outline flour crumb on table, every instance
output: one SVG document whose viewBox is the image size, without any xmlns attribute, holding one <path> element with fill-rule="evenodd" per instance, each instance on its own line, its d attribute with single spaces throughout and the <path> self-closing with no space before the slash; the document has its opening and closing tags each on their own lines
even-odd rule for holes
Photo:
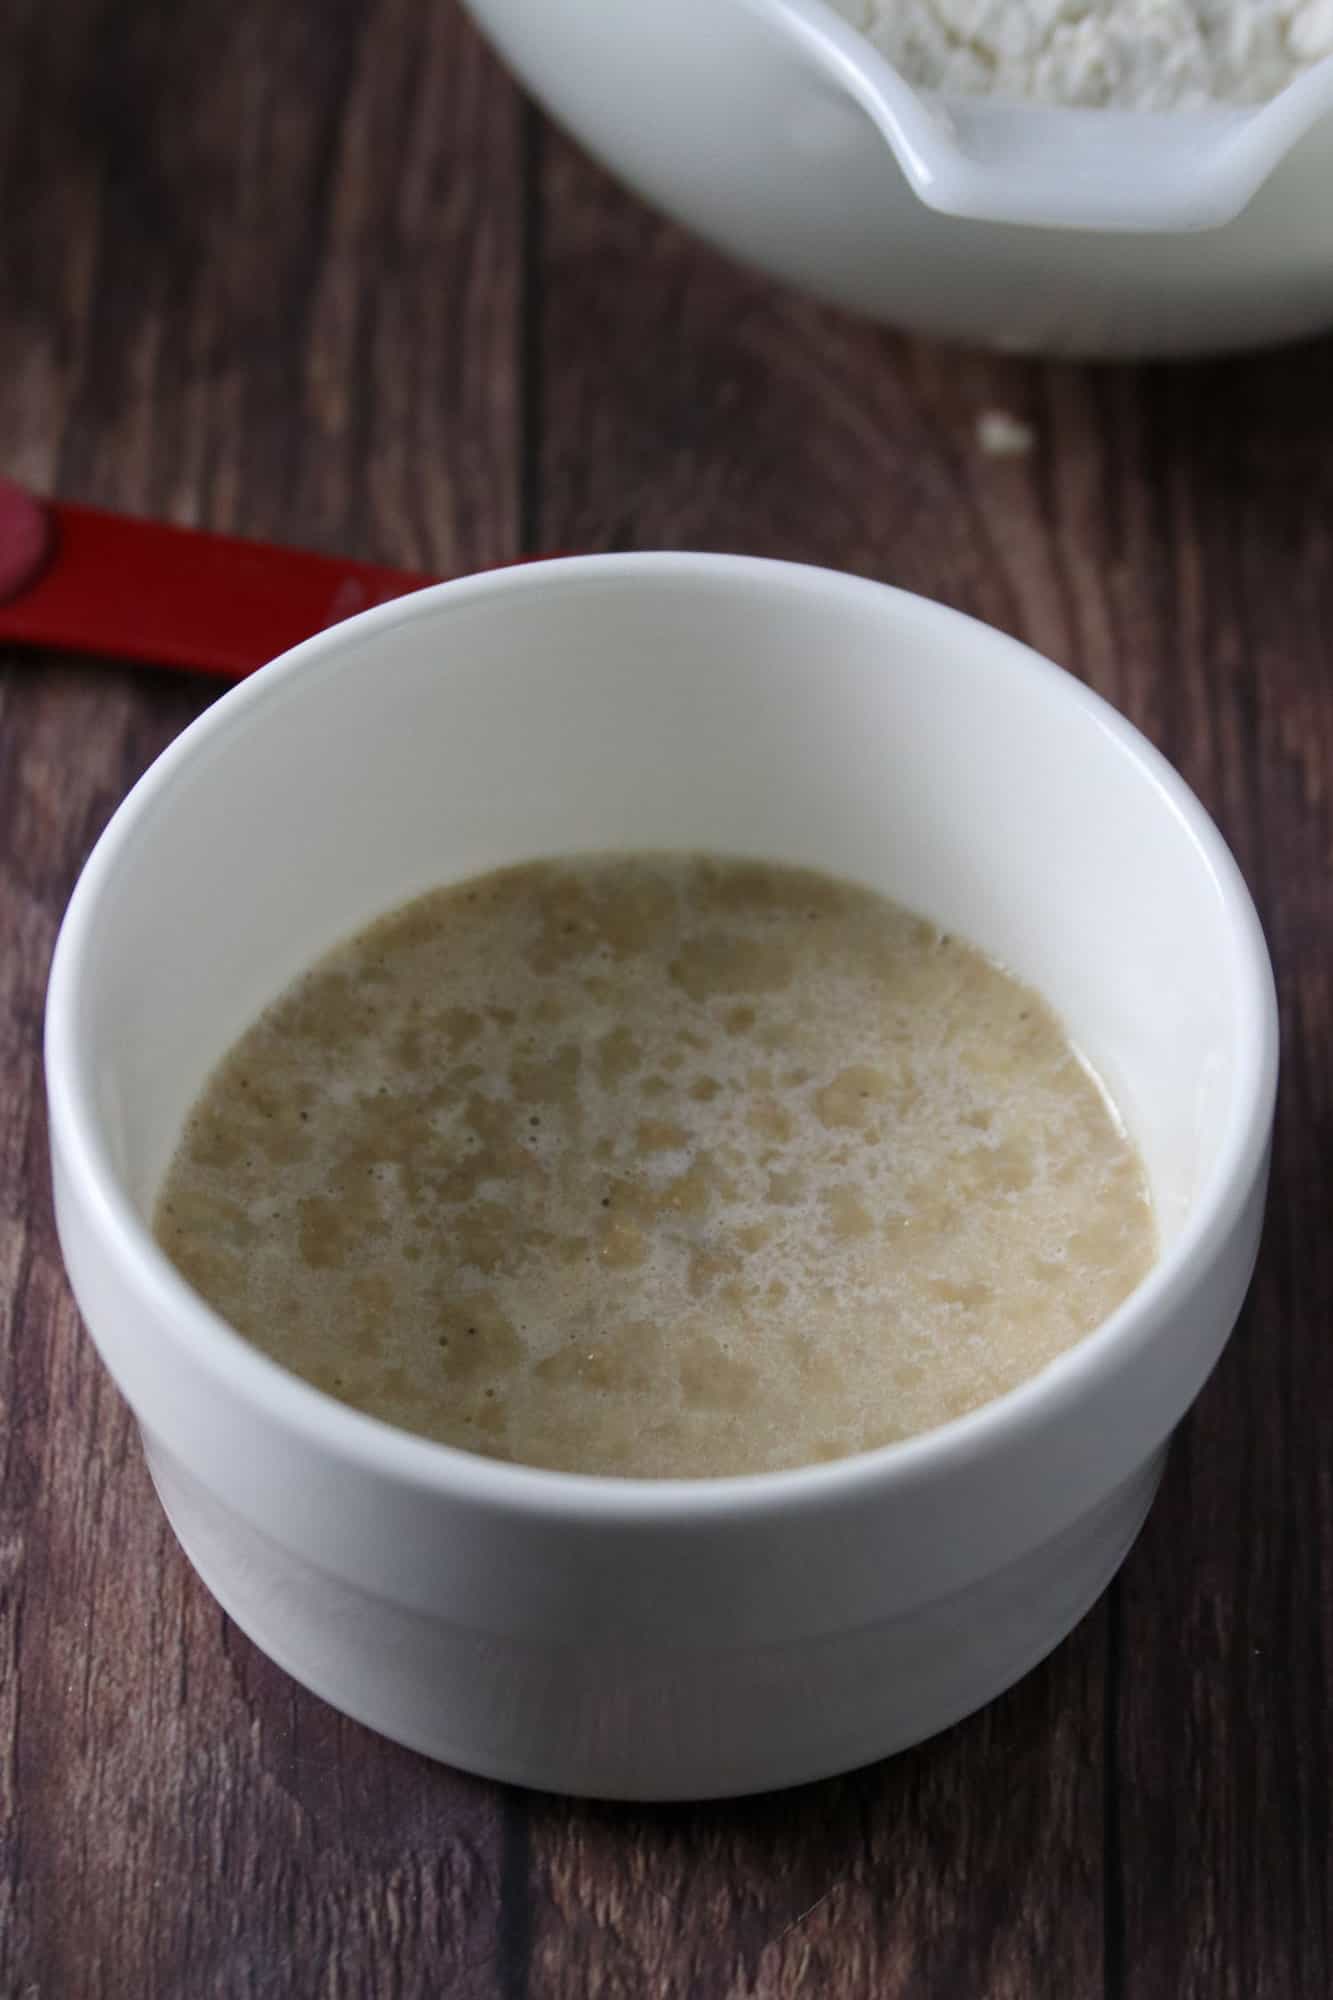
<svg viewBox="0 0 1333 2000">
<path fill-rule="evenodd" d="M 1109 106 L 1147 111 L 1199 108 L 1213 102 L 1252 104 L 1267 101 L 1314 62 L 1333 54 L 1333 0 L 833 0 L 834 7 L 866 35 L 909 81 L 925 89 L 1085 107 Z"/>
<path fill-rule="evenodd" d="M 1035 433 L 1032 426 L 1003 409 L 989 409 L 977 418 L 976 431 L 977 442 L 983 454 L 996 458 L 1017 458 L 1029 455 L 1035 444 Z"/>
</svg>

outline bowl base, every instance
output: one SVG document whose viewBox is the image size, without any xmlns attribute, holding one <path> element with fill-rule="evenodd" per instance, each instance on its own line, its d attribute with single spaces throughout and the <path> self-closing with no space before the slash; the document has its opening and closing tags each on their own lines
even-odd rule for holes
<svg viewBox="0 0 1333 2000">
<path fill-rule="evenodd" d="M 561 1650 L 511 1634 L 483 1633 L 391 1604 L 310 1566 L 219 1505 L 156 1440 L 144 1436 L 150 1473 L 173 1530 L 203 1583 L 241 1630 L 284 1671 L 341 1712 L 410 1749 L 479 1776 L 566 1795 L 642 1802 L 723 1798 L 799 1785 L 860 1767 L 932 1736 L 986 1704 L 1037 1665 L 1086 1614 L 1118 1570 L 1143 1524 L 1162 1475 L 1165 1447 L 1089 1514 L 1038 1549 L 950 1597 L 862 1628 L 771 1646 L 710 1651 L 603 1644 Z"/>
</svg>

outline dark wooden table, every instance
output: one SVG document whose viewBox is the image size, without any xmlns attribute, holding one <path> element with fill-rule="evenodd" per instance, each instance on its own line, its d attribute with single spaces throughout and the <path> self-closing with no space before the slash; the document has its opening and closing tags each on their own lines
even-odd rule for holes
<svg viewBox="0 0 1333 2000">
<path fill-rule="evenodd" d="M 449 0 L 6 0 L 0 15 L 0 470 L 74 499 L 449 571 L 536 549 L 692 545 L 821 560 L 914 587 L 1016 631 L 1100 688 L 1167 750 L 1216 813 L 1261 901 L 1283 989 L 1285 1069 L 1268 1240 L 1242 1328 L 1177 1443 L 1163 1496 L 1119 1581 L 1052 1660 L 983 1714 L 898 1760 L 799 1793 L 695 1810 L 591 1807 L 474 1782 L 379 1741 L 298 1689 L 229 1626 L 180 1557 L 151 1493 L 132 1424 L 77 1323 L 53 1234 L 38 1057 L 44 979 L 60 911 L 89 846 L 130 782 L 212 694 L 190 678 L 10 652 L 0 664 L 0 1994 L 20 2000 L 229 1996 L 827 1996 L 1317 2000 L 1333 1988 L 1329 1866 L 1333 1628 L 1333 1235 L 1329 1228 L 1333 709 L 1333 344 L 1199 368 L 1098 371 L 964 356 L 851 322 L 733 268 L 633 202 L 528 109 Z M 1032 426 L 1032 452 L 1004 459 L 978 449 L 977 418 L 995 409 Z"/>
</svg>

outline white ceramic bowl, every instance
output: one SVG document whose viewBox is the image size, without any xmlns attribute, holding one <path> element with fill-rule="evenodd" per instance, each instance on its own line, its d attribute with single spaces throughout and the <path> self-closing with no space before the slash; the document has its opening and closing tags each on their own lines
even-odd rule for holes
<svg viewBox="0 0 1333 2000">
<path fill-rule="evenodd" d="M 514 69 L 555 117 L 640 193 L 733 255 L 830 300 L 906 328 L 1017 352 L 1101 357 L 1200 354 L 1310 335 L 1333 324 L 1333 60 L 1327 60 L 1289 92 L 1291 133 L 1308 124 L 1244 210 L 1222 226 L 1193 232 L 1022 226 L 957 219 L 926 206 L 913 191 L 878 125 L 808 52 L 815 42 L 846 41 L 850 30 L 826 7 L 802 5 L 816 29 L 801 48 L 745 0 L 466 0 L 473 13 Z M 1091 214 L 1113 208 L 1117 186 L 1142 182 L 1138 156 L 1155 140 L 1140 118 L 1094 110 L 1061 114 L 1070 152 L 1068 188 Z M 1190 134 L 1217 148 L 1219 171 L 1250 142 L 1230 134 L 1225 113 L 1172 113 L 1168 120 L 1187 158 Z M 1057 174 L 1052 185 L 1051 220 L 1064 215 Z"/>
<path fill-rule="evenodd" d="M 992 1697 L 1053 1647 L 1101 1592 L 1135 1536 L 1157 1484 L 1168 1437 L 1216 1361 L 1245 1293 L 1258 1241 L 1275 1082 L 1275 1006 L 1266 952 L 1251 902 L 1219 835 L 1181 781 L 1133 728 L 1073 679 L 996 631 L 893 589 L 832 572 L 738 558 L 666 554 L 581 558 L 469 578 L 385 606 L 320 635 L 222 699 L 160 758 L 110 823 L 72 897 L 50 976 L 47 1058 L 57 1215 L 71 1282 L 97 1346 L 139 1420 L 156 1486 L 186 1552 L 216 1597 L 265 1651 L 339 1708 L 456 1765 L 541 1787 L 620 1797 L 706 1796 L 788 1784 L 866 1761 L 934 1732 Z M 260 1356 L 199 1300 L 153 1245 L 146 1217 L 187 1108 L 215 1061 L 252 1016 L 318 953 L 383 909 L 436 883 L 527 857 L 619 847 L 714 849 L 815 865 L 871 884 L 965 934 L 1046 992 L 1112 1086 L 1147 1159 L 1166 1243 L 1160 1266 L 1103 1328 L 1021 1389 L 934 1433 L 833 1465 L 709 1483 L 620 1481 L 508 1467 L 412 1437 L 337 1404 Z"/>
</svg>

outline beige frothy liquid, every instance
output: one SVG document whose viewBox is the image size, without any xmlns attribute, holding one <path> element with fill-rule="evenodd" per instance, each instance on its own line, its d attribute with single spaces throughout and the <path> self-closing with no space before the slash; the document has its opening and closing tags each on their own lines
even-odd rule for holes
<svg viewBox="0 0 1333 2000">
<path fill-rule="evenodd" d="M 186 1277 L 245 1337 L 331 1395 L 404 1428 L 494 1457 L 587 1472 L 650 1476 L 728 1475 L 831 1459 L 931 1428 L 1011 1388 L 1094 1328 L 1146 1273 L 1156 1248 L 1142 1165 L 1098 1086 L 1042 999 L 964 944 L 868 891 L 799 869 L 693 857 L 643 856 L 521 866 L 435 892 L 384 918 L 319 963 L 253 1026 L 219 1067 L 192 1113 L 157 1206 L 157 1237 Z"/>
</svg>

